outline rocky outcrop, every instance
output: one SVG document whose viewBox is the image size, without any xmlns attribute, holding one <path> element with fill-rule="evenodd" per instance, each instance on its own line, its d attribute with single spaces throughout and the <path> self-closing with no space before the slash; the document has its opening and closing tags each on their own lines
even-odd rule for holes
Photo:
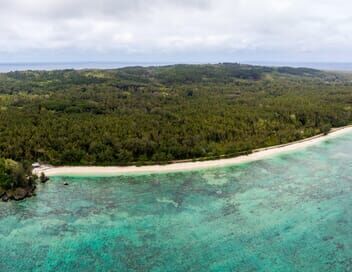
<svg viewBox="0 0 352 272">
<path fill-rule="evenodd" d="M 21 187 L 11 190 L 4 190 L 0 189 L 0 196 L 2 201 L 6 202 L 10 200 L 12 200 L 19 201 L 29 197 L 31 197 L 35 194 L 34 193 L 36 186 L 27 186 L 29 187 L 21 188 Z"/>
<path fill-rule="evenodd" d="M 43 173 L 45 172 L 42 172 L 39 179 L 41 183 L 47 183 L 45 182 L 49 181 L 49 177 L 48 177 Z"/>
<path fill-rule="evenodd" d="M 1 188 L 0 189 L 0 198 L 1 198 L 6 194 L 6 190 L 5 190 Z"/>
</svg>

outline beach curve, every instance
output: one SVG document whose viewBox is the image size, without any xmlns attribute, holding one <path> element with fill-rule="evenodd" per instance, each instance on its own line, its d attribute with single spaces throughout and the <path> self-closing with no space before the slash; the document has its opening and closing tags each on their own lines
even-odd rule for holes
<svg viewBox="0 0 352 272">
<path fill-rule="evenodd" d="M 136 166 L 60 166 L 56 167 L 48 165 L 44 165 L 33 170 L 33 173 L 39 175 L 43 173 L 47 176 L 114 176 L 130 174 L 145 174 L 160 173 L 192 171 L 197 170 L 230 166 L 261 160 L 272 156 L 287 152 L 295 151 L 301 149 L 320 143 L 327 140 L 352 131 L 352 126 L 346 126 L 344 127 L 332 129 L 328 135 L 321 134 L 301 140 L 285 144 L 265 148 L 255 149 L 252 154 L 230 158 L 202 161 L 185 161 L 162 165 Z"/>
</svg>

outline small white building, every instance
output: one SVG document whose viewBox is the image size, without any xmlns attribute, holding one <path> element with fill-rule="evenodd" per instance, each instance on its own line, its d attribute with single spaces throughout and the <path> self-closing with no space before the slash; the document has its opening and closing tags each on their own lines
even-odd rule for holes
<svg viewBox="0 0 352 272">
<path fill-rule="evenodd" d="M 32 168 L 40 168 L 41 167 L 40 163 L 37 162 L 32 164 Z"/>
</svg>

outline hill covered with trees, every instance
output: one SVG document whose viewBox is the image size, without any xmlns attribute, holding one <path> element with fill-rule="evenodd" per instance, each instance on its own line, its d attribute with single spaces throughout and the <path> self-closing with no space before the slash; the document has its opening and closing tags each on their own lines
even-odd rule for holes
<svg viewBox="0 0 352 272">
<path fill-rule="evenodd" d="M 95 70 L 29 71 L 0 74 L 0 157 L 28 163 L 40 160 L 55 165 L 118 165 L 150 163 L 224 155 L 236 156 L 257 148 L 290 142 L 327 131 L 331 128 L 350 124 L 352 120 L 352 84 L 347 76 L 310 69 L 285 67 L 275 68 L 226 63 L 214 65 L 179 65 L 159 67 L 132 67 L 113 70 Z"/>
</svg>

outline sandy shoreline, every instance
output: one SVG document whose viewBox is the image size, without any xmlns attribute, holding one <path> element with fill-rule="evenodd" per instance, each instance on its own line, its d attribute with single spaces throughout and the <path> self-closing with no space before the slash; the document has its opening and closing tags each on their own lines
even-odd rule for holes
<svg viewBox="0 0 352 272">
<path fill-rule="evenodd" d="M 140 166 L 141 167 L 133 166 L 118 166 L 114 167 L 82 166 L 73 167 L 65 166 L 60 167 L 42 166 L 41 168 L 33 169 L 35 174 L 45 173 L 45 175 L 50 176 L 114 176 L 128 174 L 141 174 L 173 172 L 198 170 L 217 167 L 223 167 L 255 161 L 267 158 L 274 155 L 297 150 L 322 142 L 348 132 L 352 132 L 352 126 L 348 126 L 346 127 L 333 129 L 331 133 L 327 136 L 319 135 L 292 143 L 255 150 L 252 154 L 249 155 L 223 159 L 205 161 L 189 162 L 184 162 L 162 165 Z"/>
</svg>

